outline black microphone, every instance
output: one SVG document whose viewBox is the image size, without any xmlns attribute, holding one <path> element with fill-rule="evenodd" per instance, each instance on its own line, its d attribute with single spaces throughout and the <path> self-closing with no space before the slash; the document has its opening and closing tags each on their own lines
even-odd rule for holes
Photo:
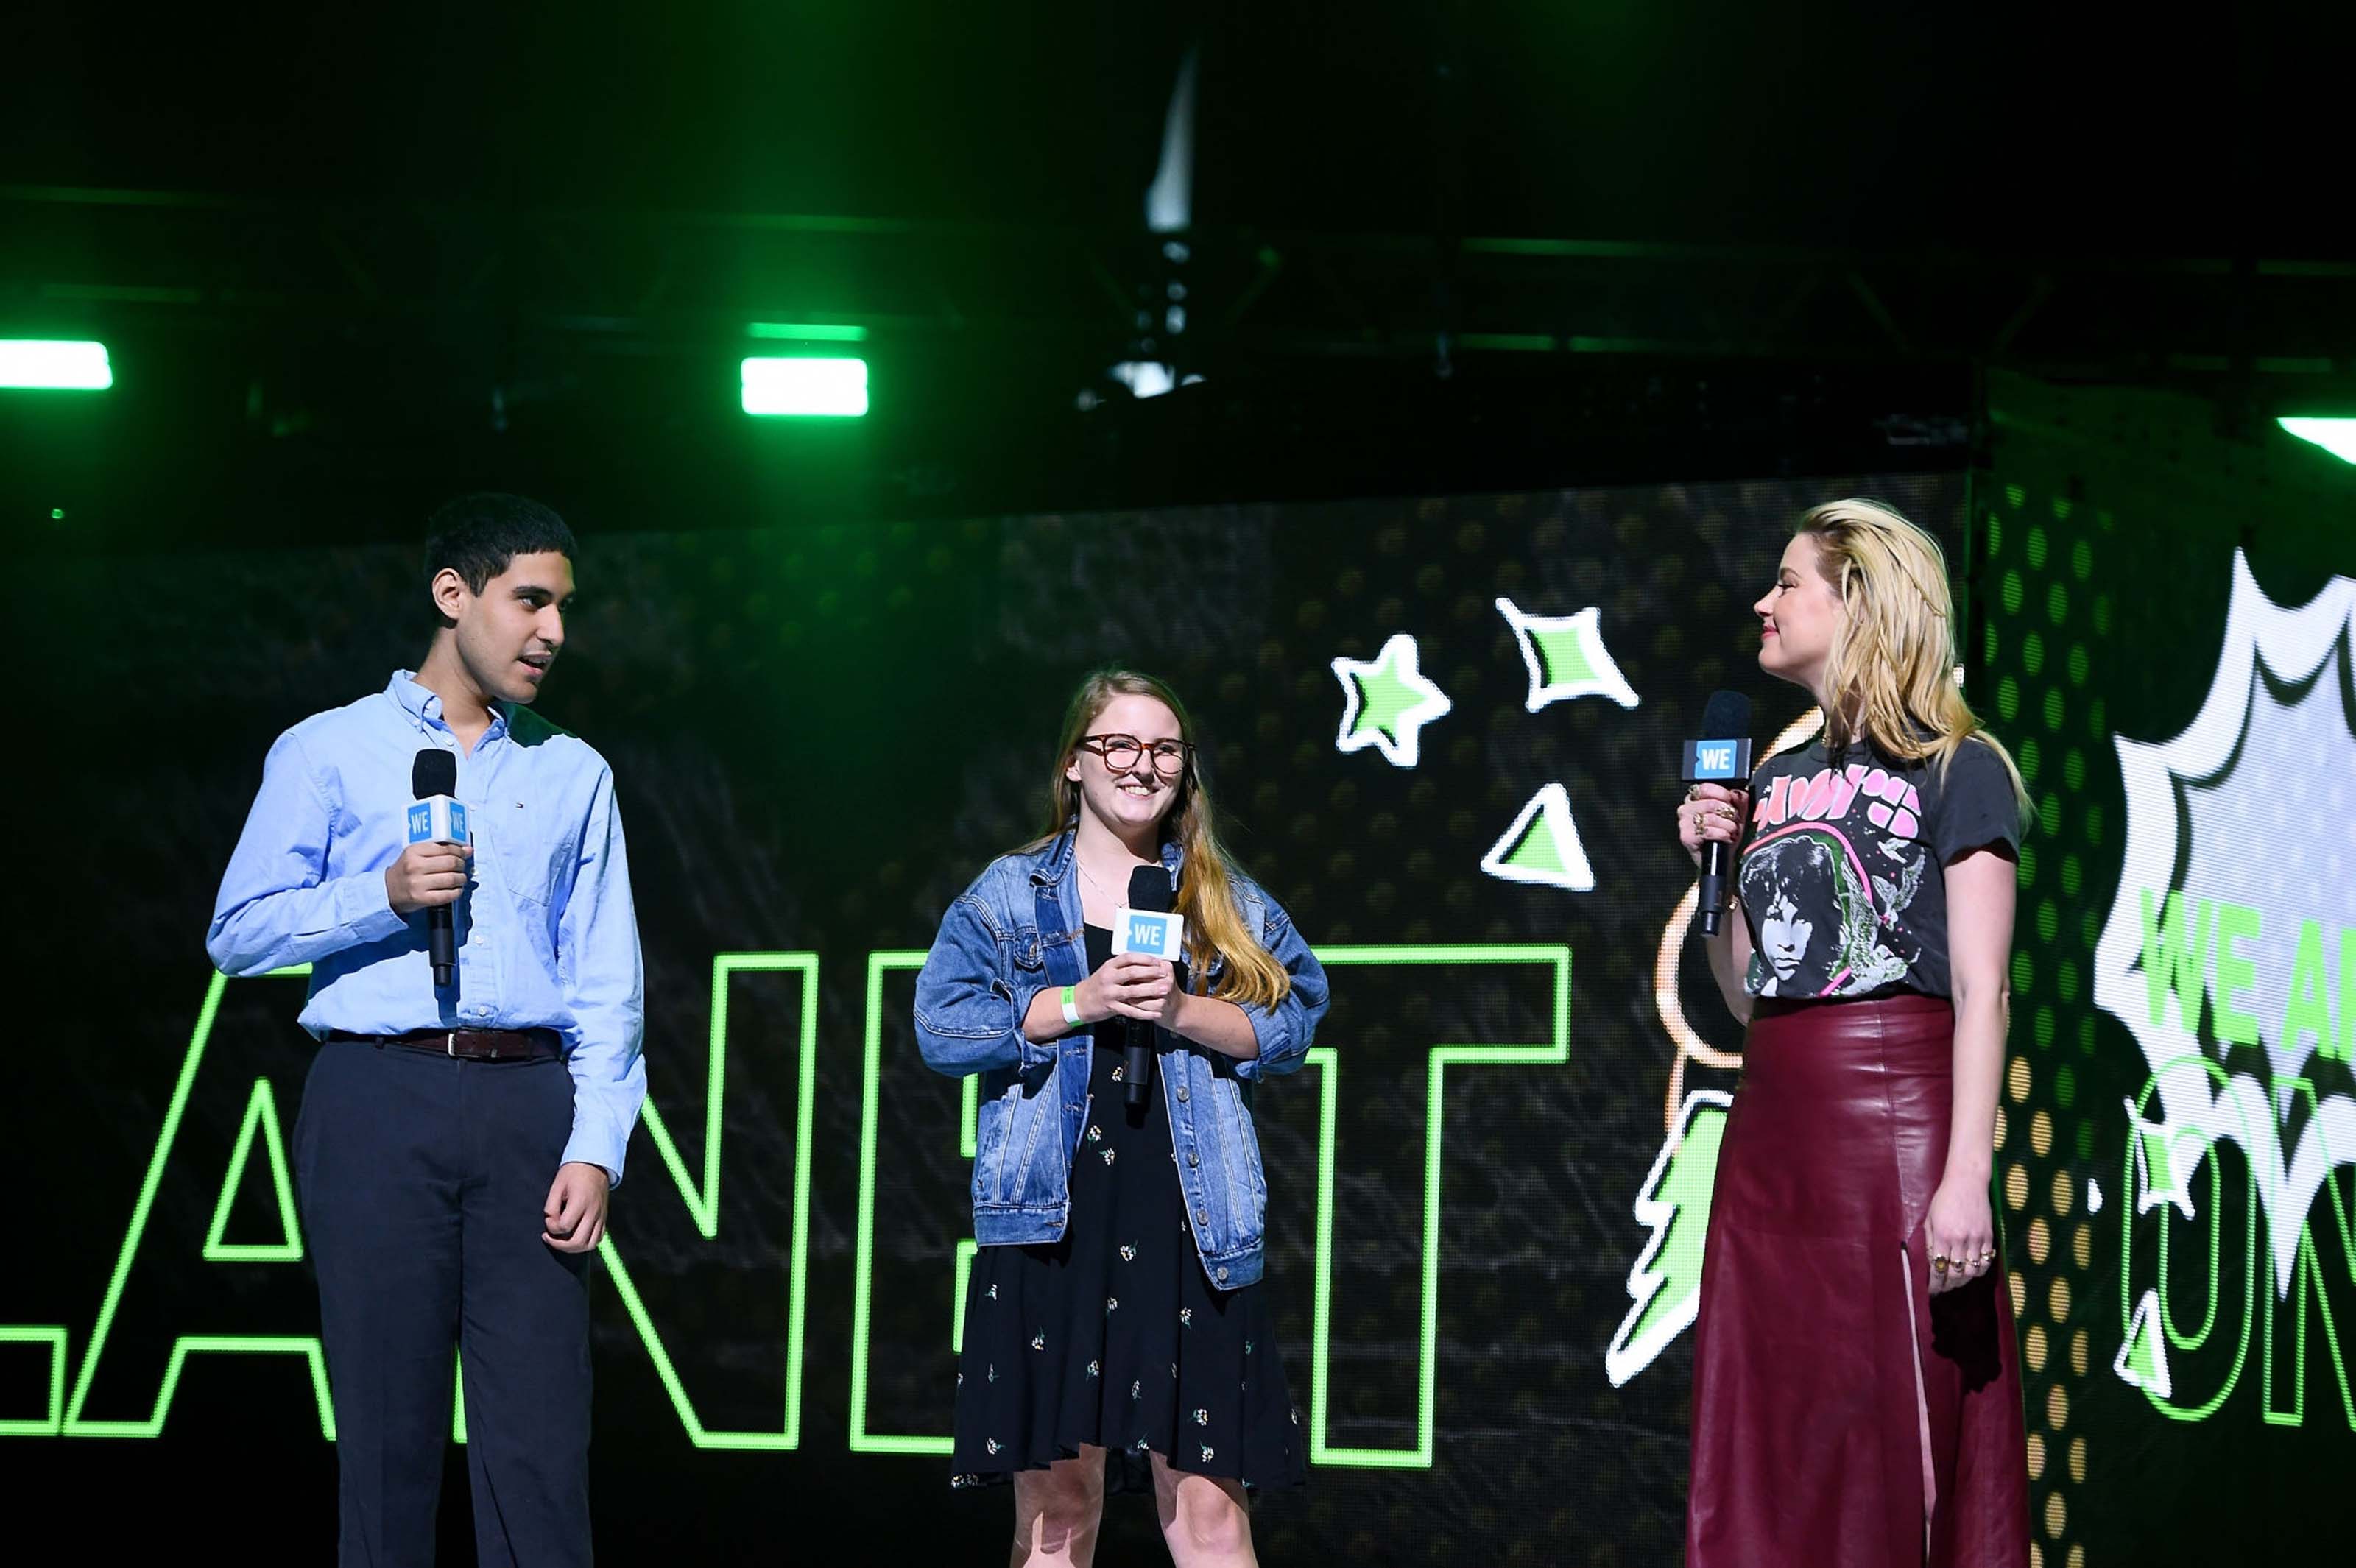
<svg viewBox="0 0 2356 1568">
<path fill-rule="evenodd" d="M 453 752 L 432 746 L 420 750 L 412 760 L 412 794 L 421 803 L 435 796 L 455 797 L 457 762 Z M 439 904 L 428 909 L 429 955 L 436 988 L 451 986 L 455 965 L 453 904 Z M 419 842 L 416 813 L 412 811 L 410 842 Z"/>
<path fill-rule="evenodd" d="M 1682 776 L 1687 783 L 1708 782 L 1746 789 L 1751 768 L 1751 701 L 1746 695 L 1721 689 L 1712 694 L 1706 706 L 1702 728 L 1708 738 L 1686 742 Z M 1711 838 L 1704 841 L 1697 905 L 1704 936 L 1715 936 L 1720 928 L 1727 903 L 1727 876 L 1730 845 Z"/>
<path fill-rule="evenodd" d="M 1142 1107 L 1147 1104 L 1150 1077 L 1161 1030 L 1130 1019 L 1124 1061 L 1127 1106 Z M 1170 912 L 1173 907 L 1173 891 L 1169 872 L 1161 865 L 1135 867 L 1128 889 L 1128 907 L 1145 912 Z M 1183 976 L 1183 965 L 1177 967 Z"/>
</svg>

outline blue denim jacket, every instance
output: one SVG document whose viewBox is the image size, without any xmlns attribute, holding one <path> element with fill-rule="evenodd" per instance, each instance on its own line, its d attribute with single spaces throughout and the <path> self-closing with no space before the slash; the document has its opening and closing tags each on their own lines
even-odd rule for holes
<svg viewBox="0 0 2356 1568">
<path fill-rule="evenodd" d="M 918 976 L 914 1020 L 926 1063 L 948 1076 L 984 1074 L 972 1183 L 975 1239 L 983 1245 L 1050 1243 L 1063 1236 L 1068 1214 L 1070 1167 L 1088 1115 L 1092 1034 L 1085 1029 L 1044 1044 L 1027 1040 L 1022 1025 L 1036 996 L 1085 979 L 1087 953 L 1071 831 L 1050 845 L 994 860 L 948 909 Z M 1251 1112 L 1251 1083 L 1299 1069 L 1329 1001 L 1324 972 L 1281 908 L 1257 885 L 1238 876 L 1235 891 L 1244 918 L 1291 978 L 1290 994 L 1273 1008 L 1244 1008 L 1258 1042 L 1258 1057 L 1240 1061 L 1180 1041 L 1159 1056 L 1177 1163 L 1198 1254 L 1212 1283 L 1225 1290 L 1256 1283 L 1262 1276 L 1267 1187 Z M 1174 888 L 1183 859 L 1173 844 L 1162 851 Z"/>
</svg>

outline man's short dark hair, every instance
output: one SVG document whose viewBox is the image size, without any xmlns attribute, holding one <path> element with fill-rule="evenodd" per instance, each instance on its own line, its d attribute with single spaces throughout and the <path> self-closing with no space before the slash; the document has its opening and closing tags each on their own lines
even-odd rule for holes
<svg viewBox="0 0 2356 1568">
<path fill-rule="evenodd" d="M 479 594 L 517 556 L 551 551 L 573 559 L 578 550 L 573 531 L 552 509 L 528 498 L 503 493 L 484 492 L 463 496 L 445 504 L 430 519 L 424 565 L 428 583 L 444 569 L 455 571 L 472 592 Z"/>
</svg>

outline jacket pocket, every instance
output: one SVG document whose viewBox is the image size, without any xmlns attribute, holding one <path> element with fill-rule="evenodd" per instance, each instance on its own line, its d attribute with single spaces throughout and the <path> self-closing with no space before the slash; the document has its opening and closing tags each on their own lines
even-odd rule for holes
<svg viewBox="0 0 2356 1568">
<path fill-rule="evenodd" d="M 1013 1080 L 996 1098 L 984 1102 L 980 1110 L 971 1192 L 976 1205 L 1005 1206 L 1021 1202 L 1025 1199 L 1025 1173 L 1038 1158 L 1038 1145 L 1044 1130 L 1055 1123 L 1053 1071 L 1045 1074 L 1026 1073 Z"/>
<path fill-rule="evenodd" d="M 1240 1082 L 1229 1079 L 1215 1080 L 1220 1108 L 1221 1138 L 1226 1147 L 1223 1165 L 1229 1189 L 1229 1199 L 1237 1227 L 1237 1243 L 1247 1244 L 1258 1243 L 1264 1236 L 1268 1189 L 1251 1109 Z"/>
</svg>

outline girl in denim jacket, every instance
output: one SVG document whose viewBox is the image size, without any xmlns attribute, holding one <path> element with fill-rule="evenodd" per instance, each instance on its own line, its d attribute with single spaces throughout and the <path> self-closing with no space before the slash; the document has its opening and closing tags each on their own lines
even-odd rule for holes
<svg viewBox="0 0 2356 1568">
<path fill-rule="evenodd" d="M 979 1255 L 970 1276 L 956 1402 L 953 1485 L 1013 1481 L 1018 1564 L 1090 1562 L 1105 1490 L 1151 1490 L 1173 1557 L 1180 1565 L 1253 1563 L 1246 1489 L 1302 1481 L 1306 1448 L 1274 1337 L 1274 1314 L 1262 1285 L 1266 1185 L 1250 1107 L 1257 1081 L 1298 1069 L 1328 1002 L 1323 971 L 1277 903 L 1235 868 L 1219 845 L 1189 722 L 1173 691 L 1151 677 L 1116 670 L 1091 676 L 1074 699 L 1056 760 L 1047 834 L 990 865 L 948 912 L 918 979 L 915 1023 L 927 1063 L 951 1076 L 983 1074 L 972 1189 Z M 1142 866 L 1170 877 L 1184 927 L 1185 965 L 1109 951 L 1133 872 Z M 1123 1058 L 1130 1029 L 1155 1033 L 1146 1104 L 1130 1107 Z"/>
</svg>

